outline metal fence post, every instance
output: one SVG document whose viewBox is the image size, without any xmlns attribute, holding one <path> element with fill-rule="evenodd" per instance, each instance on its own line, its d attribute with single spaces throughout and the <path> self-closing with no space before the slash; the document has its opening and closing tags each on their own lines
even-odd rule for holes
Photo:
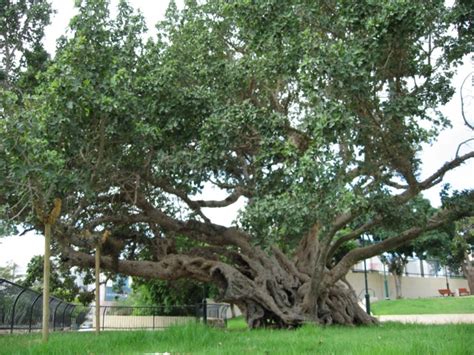
<svg viewBox="0 0 474 355">
<path fill-rule="evenodd" d="M 40 297 L 41 299 L 42 294 L 40 293 L 35 299 L 32 304 L 30 310 L 29 328 L 29 332 L 31 332 L 32 328 L 32 322 L 33 310 L 36 303 L 39 299 Z"/>
<path fill-rule="evenodd" d="M 23 289 L 18 295 L 15 300 L 12 308 L 11 321 L 11 331 L 9 332 L 13 333 L 14 325 L 15 309 L 17 302 L 19 298 L 27 289 Z"/>
</svg>

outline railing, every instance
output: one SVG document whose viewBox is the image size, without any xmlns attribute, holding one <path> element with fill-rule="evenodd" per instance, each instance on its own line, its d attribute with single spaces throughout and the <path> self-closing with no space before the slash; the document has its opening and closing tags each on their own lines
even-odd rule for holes
<svg viewBox="0 0 474 355">
<path fill-rule="evenodd" d="M 100 329 L 105 330 L 136 329 L 161 329 L 176 325 L 180 325 L 192 322 L 202 322 L 202 323 L 225 327 L 227 324 L 227 316 L 228 304 L 214 304 L 200 303 L 202 304 L 175 306 L 100 306 Z M 91 330 L 95 328 L 95 307 L 92 306 L 81 325 L 79 330 Z"/>
<path fill-rule="evenodd" d="M 42 328 L 42 294 L 1 278 L 0 279 L 0 331 L 9 331 L 11 334 L 14 330 L 29 331 Z M 81 315 L 88 312 L 88 308 L 66 302 L 56 297 L 50 297 L 49 301 L 50 313 L 50 329 L 55 330 L 61 330 L 74 328 L 77 321 L 81 321 Z"/>
<path fill-rule="evenodd" d="M 227 316 L 228 304 L 208 304 L 204 302 L 196 305 L 174 306 L 101 306 L 101 329 L 161 329 L 173 325 L 191 322 L 200 322 L 220 326 L 227 326 Z M 42 294 L 22 286 L 0 278 L 0 332 L 12 332 L 16 331 L 31 332 L 42 328 Z M 49 303 L 50 311 L 50 329 L 54 331 L 63 330 L 86 330 L 95 328 L 95 306 L 87 307 L 66 302 L 56 297 L 50 297 Z"/>
<path fill-rule="evenodd" d="M 431 277 L 446 278 L 446 273 L 445 275 L 444 271 L 440 272 L 423 272 L 425 273 L 407 272 L 405 270 L 401 276 L 422 277 Z M 455 273 L 449 272 L 448 274 L 448 278 L 459 279 L 465 279 L 464 275 L 460 273 Z M 381 270 L 374 268 L 367 269 L 368 274 L 369 273 L 373 273 L 384 274 L 383 270 Z M 355 273 L 364 273 L 364 269 L 359 267 L 354 267 L 350 270 Z M 386 272 L 387 277 L 388 276 L 392 274 L 387 271 Z"/>
</svg>

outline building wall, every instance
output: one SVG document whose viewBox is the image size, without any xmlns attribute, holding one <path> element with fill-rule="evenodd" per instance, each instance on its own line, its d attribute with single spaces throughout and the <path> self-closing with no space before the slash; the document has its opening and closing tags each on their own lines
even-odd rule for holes
<svg viewBox="0 0 474 355">
<path fill-rule="evenodd" d="M 440 296 L 437 289 L 446 289 L 446 277 L 410 277 L 402 276 L 402 298 L 423 298 Z M 379 300 L 384 299 L 384 275 L 377 272 L 368 272 L 368 280 L 369 294 Z M 363 299 L 365 293 L 364 272 L 349 272 L 346 279 L 351 284 L 359 298 Z M 468 284 L 466 279 L 450 278 L 448 280 L 450 289 L 455 292 L 460 288 L 468 288 Z M 393 275 L 387 273 L 387 277 L 389 294 L 389 299 L 395 299 L 395 287 Z"/>
</svg>

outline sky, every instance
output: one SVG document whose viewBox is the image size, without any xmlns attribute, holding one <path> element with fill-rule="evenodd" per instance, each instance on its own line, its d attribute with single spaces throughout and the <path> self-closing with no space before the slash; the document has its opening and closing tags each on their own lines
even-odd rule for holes
<svg viewBox="0 0 474 355">
<path fill-rule="evenodd" d="M 463 124 L 460 108 L 460 88 L 464 79 L 474 71 L 474 63 L 467 57 L 463 64 L 458 70 L 458 74 L 454 77 L 453 82 L 456 92 L 452 100 L 441 111 L 451 119 L 453 127 L 442 132 L 434 145 L 424 145 L 420 158 L 424 161 L 421 178 L 425 177 L 437 170 L 446 162 L 454 159 L 458 143 L 474 136 Z M 41 235 L 30 233 L 20 237 L 14 236 L 0 239 L 0 266 L 5 266 L 8 262 L 13 261 L 19 265 L 18 271 L 20 274 L 25 272 L 28 261 L 35 255 L 43 254 L 43 246 L 44 240 Z M 53 0 L 52 4 L 57 13 L 53 16 L 51 25 L 45 30 L 45 45 L 48 53 L 55 53 L 56 39 L 65 32 L 70 19 L 75 13 L 74 0 Z M 154 32 L 154 25 L 164 16 L 169 0 L 128 0 L 132 6 L 141 10 L 145 17 L 151 36 Z M 473 187 L 474 169 L 474 161 L 457 168 L 454 172 L 447 173 L 443 182 L 450 183 L 455 189 L 465 189 Z M 220 209 L 204 209 L 204 213 L 215 223 L 223 225 L 230 225 L 234 219 L 239 209 L 245 204 L 242 197 L 234 204 L 228 207 Z M 439 195 L 442 184 L 423 194 L 432 201 L 433 206 L 440 206 Z M 206 188 L 203 194 L 216 199 L 225 197 L 225 193 L 216 189 Z M 472 80 L 468 79 L 465 88 L 474 100 L 474 89 Z M 474 101 L 467 109 L 471 116 L 474 115 Z M 469 148 L 474 150 L 474 142 L 462 150 L 467 152 Z M 177 6 L 182 6 L 183 0 L 177 0 Z M 112 1 L 113 8 L 118 1 Z"/>
</svg>

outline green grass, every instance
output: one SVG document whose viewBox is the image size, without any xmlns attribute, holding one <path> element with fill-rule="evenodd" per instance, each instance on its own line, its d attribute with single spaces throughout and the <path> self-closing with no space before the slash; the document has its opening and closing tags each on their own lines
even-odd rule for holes
<svg viewBox="0 0 474 355">
<path fill-rule="evenodd" d="M 413 299 L 390 300 L 386 300 L 375 302 L 371 305 L 371 310 L 374 315 L 393 315 L 416 314 L 457 314 L 474 313 L 474 296 L 467 296 L 465 297 L 439 297 L 435 298 Z"/>
<path fill-rule="evenodd" d="M 138 331 L 104 332 L 98 337 L 89 332 L 75 333 L 51 333 L 49 344 L 42 344 L 40 334 L 28 335 L 0 335 L 0 354 L 138 354 L 168 352 L 175 354 L 329 354 L 470 354 L 474 348 L 474 325 L 405 325 L 397 323 L 386 323 L 380 326 L 362 327 L 317 327 L 308 325 L 296 330 L 242 330 L 243 323 L 240 319 L 230 323 L 228 329 L 213 329 L 194 324 L 170 328 L 163 331 Z"/>
</svg>

